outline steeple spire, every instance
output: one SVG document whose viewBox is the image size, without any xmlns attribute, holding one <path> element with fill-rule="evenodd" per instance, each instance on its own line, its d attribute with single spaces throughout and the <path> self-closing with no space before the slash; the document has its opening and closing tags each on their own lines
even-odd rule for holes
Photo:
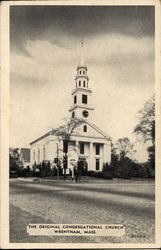
<svg viewBox="0 0 161 250">
<path fill-rule="evenodd" d="M 84 43 L 82 38 L 81 45 L 81 50 L 80 59 L 79 66 L 85 66 L 83 54 L 83 47 Z"/>
</svg>

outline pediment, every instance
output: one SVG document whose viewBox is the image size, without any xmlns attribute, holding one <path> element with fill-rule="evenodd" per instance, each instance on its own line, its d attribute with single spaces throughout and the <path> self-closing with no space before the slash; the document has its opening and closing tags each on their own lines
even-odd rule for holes
<svg viewBox="0 0 161 250">
<path fill-rule="evenodd" d="M 89 122 L 87 122 L 85 121 L 76 128 L 73 134 L 74 137 L 74 135 L 79 136 L 93 138 L 98 138 L 102 139 L 111 140 L 109 136 L 99 128 L 95 125 Z M 84 132 L 84 126 L 88 127 L 87 128 L 87 132 Z"/>
</svg>

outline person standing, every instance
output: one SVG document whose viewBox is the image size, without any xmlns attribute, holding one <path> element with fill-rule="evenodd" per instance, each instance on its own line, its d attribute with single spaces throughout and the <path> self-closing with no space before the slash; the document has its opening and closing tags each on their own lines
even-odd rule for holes
<svg viewBox="0 0 161 250">
<path fill-rule="evenodd" d="M 75 159 L 71 159 L 70 163 L 70 167 L 71 171 L 72 181 L 74 181 L 75 173 L 74 174 L 74 169 L 77 164 L 76 165 L 76 160 Z"/>
<path fill-rule="evenodd" d="M 78 166 L 75 166 L 74 169 L 74 174 L 76 184 L 78 181 L 78 173 L 79 175 L 78 170 Z"/>
<path fill-rule="evenodd" d="M 71 167 L 71 169 L 72 181 L 74 181 L 74 164 L 72 162 Z"/>
</svg>

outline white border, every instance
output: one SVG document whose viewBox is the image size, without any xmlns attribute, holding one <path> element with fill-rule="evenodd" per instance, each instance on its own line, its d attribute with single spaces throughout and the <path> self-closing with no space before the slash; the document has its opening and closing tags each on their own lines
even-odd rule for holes
<svg viewBox="0 0 161 250">
<path fill-rule="evenodd" d="M 98 1 L 94 0 L 88 1 L 82 1 L 7 1 L 3 1 L 1 4 L 1 64 L 1 133 L 1 201 L 1 248 L 6 249 L 10 248 L 11 249 L 33 248 L 37 249 L 42 248 L 44 249 L 49 248 L 59 249 L 88 248 L 134 248 L 161 248 L 160 238 L 161 232 L 160 215 L 161 205 L 160 207 L 161 185 L 160 187 L 161 179 L 160 173 L 161 163 L 161 99 L 161 73 L 160 75 L 161 67 L 160 61 L 161 55 L 161 26 L 160 28 L 161 20 L 161 4 L 160 0 L 148 0 L 144 1 L 140 0 L 120 0 Z M 114 244 L 80 243 L 64 243 L 60 244 L 54 243 L 9 243 L 9 173 L 8 169 L 9 163 L 9 114 L 9 55 L 9 7 L 13 5 L 98 5 L 116 5 L 120 6 L 127 5 L 155 5 L 155 69 L 156 83 L 155 87 L 156 93 L 156 154 L 156 182 L 155 187 L 156 201 L 155 205 L 156 217 L 155 221 L 156 243 L 154 244 Z"/>
</svg>

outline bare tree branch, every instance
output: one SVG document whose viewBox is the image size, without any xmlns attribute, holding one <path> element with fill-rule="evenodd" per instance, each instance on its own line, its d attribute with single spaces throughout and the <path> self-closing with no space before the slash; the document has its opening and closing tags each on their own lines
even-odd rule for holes
<svg viewBox="0 0 161 250">
<path fill-rule="evenodd" d="M 154 94 L 145 104 L 143 108 L 143 109 L 138 112 L 140 121 L 139 122 L 134 129 L 134 133 L 139 137 L 137 138 L 145 143 L 148 141 L 151 141 L 153 145 L 154 143 L 155 145 L 155 99 Z"/>
</svg>

